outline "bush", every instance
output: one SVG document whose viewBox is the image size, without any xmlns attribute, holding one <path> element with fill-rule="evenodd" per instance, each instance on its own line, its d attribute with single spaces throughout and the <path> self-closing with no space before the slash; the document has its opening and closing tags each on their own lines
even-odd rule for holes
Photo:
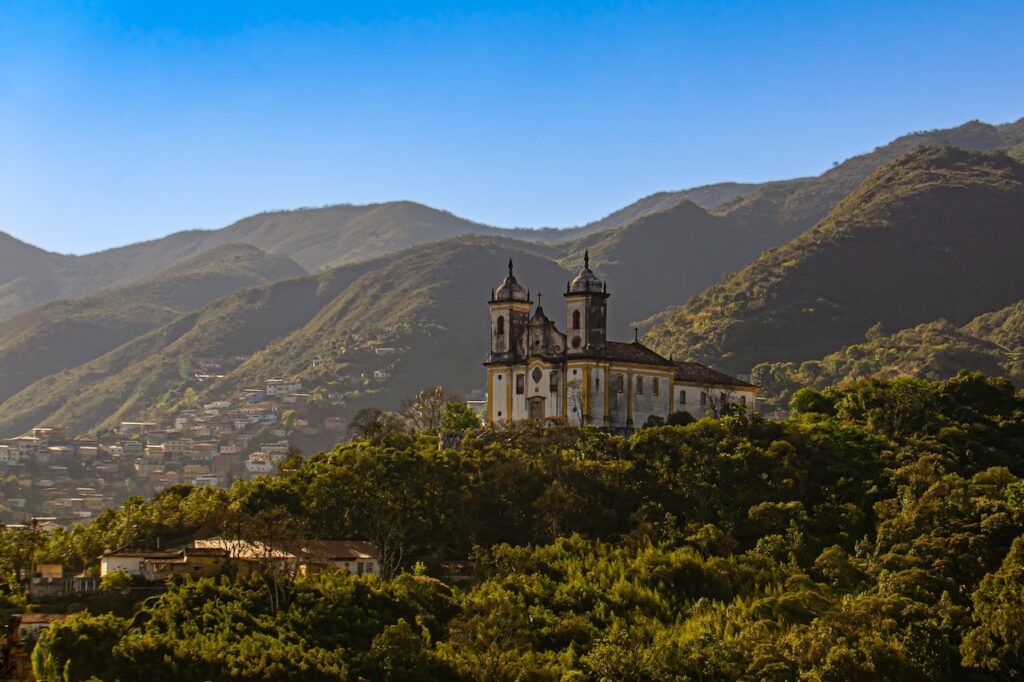
<svg viewBox="0 0 1024 682">
<path fill-rule="evenodd" d="M 122 591 L 132 587 L 134 580 L 129 574 L 121 571 L 115 571 L 109 573 L 101 578 L 100 585 L 100 589 L 104 591 Z"/>
</svg>

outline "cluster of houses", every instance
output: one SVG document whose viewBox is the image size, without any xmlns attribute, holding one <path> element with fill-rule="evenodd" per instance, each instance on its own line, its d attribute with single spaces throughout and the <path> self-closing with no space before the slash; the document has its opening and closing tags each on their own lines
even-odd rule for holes
<svg viewBox="0 0 1024 682">
<path fill-rule="evenodd" d="M 30 516 L 53 516 L 63 523 L 84 522 L 108 508 L 119 506 L 130 495 L 150 496 L 177 484 L 228 486 L 236 479 L 245 479 L 275 472 L 279 463 L 293 450 L 288 439 L 290 433 L 314 434 L 320 431 L 341 431 L 344 425 L 340 417 L 326 417 L 313 426 L 308 417 L 309 394 L 303 393 L 301 382 L 277 378 L 267 380 L 262 387 L 242 389 L 228 398 L 177 412 L 164 421 L 124 421 L 115 430 L 97 437 L 68 437 L 62 427 L 40 427 L 14 439 L 0 440 L 0 510 L 1 519 L 9 524 Z"/>
</svg>

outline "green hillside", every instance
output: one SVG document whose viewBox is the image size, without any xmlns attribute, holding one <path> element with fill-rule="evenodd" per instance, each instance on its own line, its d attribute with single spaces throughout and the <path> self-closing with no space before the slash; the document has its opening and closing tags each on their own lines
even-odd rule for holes
<svg viewBox="0 0 1024 682">
<path fill-rule="evenodd" d="M 978 153 L 945 146 L 917 149 L 878 170 L 818 225 L 782 247 L 773 249 L 695 298 L 650 333 L 649 340 L 662 352 L 711 362 L 726 369 L 743 372 L 761 361 L 800 361 L 819 357 L 857 341 L 878 321 L 890 329 L 901 329 L 941 318 L 962 325 L 975 316 L 1011 304 L 1024 295 L 1024 269 L 1019 267 L 1021 238 L 1024 227 L 1024 166 L 1003 153 Z"/>
<path fill-rule="evenodd" d="M 964 149 L 982 151 L 1005 149 L 1024 142 L 1024 118 L 1014 123 L 995 126 L 977 121 L 972 121 L 955 128 L 918 132 L 903 136 L 870 152 L 850 158 L 816 177 L 765 183 L 758 186 L 757 190 L 733 202 L 719 206 L 715 212 L 732 217 L 750 229 L 764 233 L 765 240 L 775 247 L 795 237 L 822 219 L 839 202 L 880 167 L 923 145 L 951 145 Z"/>
<path fill-rule="evenodd" d="M 784 408 L 797 390 L 806 386 L 820 390 L 866 378 L 893 379 L 899 377 L 912 377 L 934 381 L 948 379 L 963 370 L 980 371 L 993 376 L 1005 375 L 1019 386 L 1024 382 L 1024 369 L 1020 354 L 969 332 L 971 325 L 959 329 L 944 319 L 888 334 L 876 328 L 869 331 L 865 340 L 820 358 L 799 363 L 777 362 L 758 364 L 752 371 L 752 381 L 761 386 L 770 406 Z M 1024 342 L 1024 335 L 1017 334 L 1017 346 Z"/>
<path fill-rule="evenodd" d="M 733 220 L 710 214 L 689 200 L 684 199 L 669 209 L 642 217 L 626 226 L 589 235 L 564 245 L 568 254 L 560 261 L 568 269 L 578 268 L 585 250 L 589 251 L 594 268 L 607 283 L 613 296 L 609 308 L 609 330 L 613 336 L 631 336 L 631 325 L 699 293 L 719 280 L 726 272 L 740 268 L 761 253 L 767 246 L 758 234 L 745 229 Z"/>
<path fill-rule="evenodd" d="M 512 254 L 523 279 L 558 293 L 568 274 L 553 261 L 559 252 L 549 247 L 504 239 L 474 237 L 433 244 L 374 261 L 336 268 L 326 273 L 242 290 L 137 338 L 89 362 L 34 383 L 0 404 L 0 434 L 15 434 L 42 422 L 61 423 L 74 433 L 161 411 L 179 402 L 190 388 L 202 398 L 220 395 L 234 387 L 258 384 L 271 376 L 295 376 L 350 392 L 355 400 L 366 391 L 361 375 L 376 366 L 377 357 L 365 347 L 371 343 L 385 343 L 398 348 L 390 382 L 371 387 L 373 399 L 386 407 L 396 407 L 403 397 L 433 383 L 442 383 L 462 392 L 481 387 L 487 342 L 485 302 L 489 291 L 500 282 L 506 261 Z M 198 358 L 253 356 L 213 387 L 198 383 L 193 376 Z M 361 349 L 349 339 L 357 331 Z M 315 358 L 324 360 L 323 366 L 313 369 Z"/>
<path fill-rule="evenodd" d="M 269 256 L 255 247 L 244 245 L 227 245 L 210 251 L 155 275 L 123 286 L 105 290 L 80 299 L 54 302 L 25 312 L 0 325 L 0 401 L 7 398 L 40 378 L 95 358 L 141 334 L 234 291 L 261 283 L 305 274 L 301 267 L 287 257 Z"/>
<path fill-rule="evenodd" d="M 596 232 L 615 229 L 624 226 L 648 215 L 669 210 L 684 201 L 690 201 L 706 210 L 710 210 L 756 191 L 758 185 L 747 183 L 724 182 L 675 192 L 658 192 L 640 199 L 633 203 L 583 227 L 574 236 L 582 236 Z"/>
<path fill-rule="evenodd" d="M 0 435 L 16 434 L 44 421 L 58 420 L 73 432 L 83 431 L 113 415 L 140 413 L 196 384 L 194 376 L 197 359 L 251 354 L 307 322 L 327 303 L 365 272 L 381 265 L 379 260 L 330 271 L 322 275 L 283 280 L 239 291 L 133 339 L 93 360 L 35 382 L 0 404 Z"/>
</svg>

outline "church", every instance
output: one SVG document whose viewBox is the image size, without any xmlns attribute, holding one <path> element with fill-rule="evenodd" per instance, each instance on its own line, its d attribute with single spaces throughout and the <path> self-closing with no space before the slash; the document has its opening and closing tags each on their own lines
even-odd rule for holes
<svg viewBox="0 0 1024 682">
<path fill-rule="evenodd" d="M 528 419 L 554 419 L 573 425 L 591 424 L 619 434 L 629 434 L 653 418 L 665 420 L 672 412 L 688 412 L 695 417 L 716 416 L 726 404 L 738 404 L 753 412 L 758 387 L 696 363 L 678 362 L 664 357 L 638 341 L 622 342 L 607 340 L 608 285 L 600 280 L 589 267 L 589 253 L 584 254 L 583 269 L 565 286 L 565 334 L 545 313 L 539 302 L 535 308 L 528 291 L 516 281 L 510 259 L 507 275 L 488 301 L 490 316 L 490 350 L 487 363 L 487 421 L 493 425 L 508 425 Z"/>
</svg>

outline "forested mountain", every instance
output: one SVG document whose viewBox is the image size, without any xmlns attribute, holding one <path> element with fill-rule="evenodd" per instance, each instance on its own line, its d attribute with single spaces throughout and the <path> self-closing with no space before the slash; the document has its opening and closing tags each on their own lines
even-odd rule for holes
<svg viewBox="0 0 1024 682">
<path fill-rule="evenodd" d="M 73 301 L 57 301 L 23 313 L 0 325 L 0 402 L 40 378 L 80 364 L 111 350 L 135 337 L 236 290 L 266 282 L 305 275 L 305 271 L 288 257 L 270 256 L 254 247 L 246 245 L 226 245 L 204 253 L 157 274 L 120 287 L 111 288 Z"/>
<path fill-rule="evenodd" d="M 564 229 L 506 229 L 481 224 L 421 204 L 405 201 L 266 212 L 251 216 L 219 230 L 187 230 L 160 238 L 77 257 L 46 252 L 0 233 L 0 321 L 44 302 L 77 297 L 143 277 L 215 247 L 231 243 L 247 243 L 271 254 L 289 256 L 310 272 L 393 253 L 418 244 L 465 234 L 481 234 L 545 242 L 569 240 L 620 228 L 646 216 L 671 209 L 685 199 L 732 220 L 767 246 L 779 246 L 819 221 L 831 207 L 882 164 L 921 144 L 949 143 L 966 149 L 987 150 L 1024 144 L 1024 121 L 997 126 L 974 122 L 952 129 L 917 133 L 900 138 L 872 152 L 849 159 L 818 177 L 757 184 L 724 182 L 685 190 L 655 193 L 586 226 Z M 682 305 L 691 292 L 682 292 L 676 305 Z M 702 245 L 694 242 L 688 248 L 698 254 Z"/>
<path fill-rule="evenodd" d="M 1024 292 L 1024 271 L 1019 266 L 1024 225 L 1024 165 L 1002 152 L 980 153 L 945 146 L 919 148 L 879 169 L 812 229 L 782 247 L 771 250 L 699 296 L 650 332 L 649 339 L 663 352 L 714 362 L 726 369 L 744 372 L 760 361 L 799 361 L 817 358 L 862 339 L 869 328 L 880 322 L 887 329 L 902 329 L 943 317 L 958 325 L 1019 300 Z"/>
<path fill-rule="evenodd" d="M 372 343 L 398 347 L 392 380 L 371 398 L 386 407 L 397 407 L 402 398 L 434 382 L 462 390 L 480 387 L 487 345 L 486 302 L 489 291 L 500 282 L 508 256 L 514 256 L 522 280 L 558 293 L 568 274 L 551 258 L 558 253 L 549 247 L 505 239 L 476 237 L 439 242 L 374 261 L 336 268 L 324 274 L 274 283 L 240 291 L 139 337 L 81 366 L 44 378 L 0 404 L 0 433 L 17 433 L 43 421 L 64 424 L 74 433 L 177 405 L 189 389 L 209 398 L 237 386 L 257 385 L 271 376 L 297 376 L 340 387 L 364 386 L 359 376 L 373 368 L 373 352 L 365 349 Z M 197 384 L 193 376 L 198 359 L 255 354 L 212 388 Z M 555 293 L 550 308 L 552 316 L 560 314 L 561 298 Z"/>
<path fill-rule="evenodd" d="M 745 196 L 755 191 L 759 185 L 747 183 L 725 182 L 685 190 L 658 192 L 640 199 L 633 203 L 579 229 L 573 236 L 582 236 L 596 232 L 619 228 L 645 216 L 671 209 L 684 201 L 690 201 L 706 210 L 711 210 L 721 205 Z"/>
<path fill-rule="evenodd" d="M 910 377 L 935 381 L 951 378 L 963 370 L 1006 376 L 1018 386 L 1024 385 L 1024 299 L 997 311 L 980 315 L 959 328 L 943 319 L 888 334 L 880 324 L 869 329 L 864 340 L 818 359 L 801 362 L 770 362 L 756 365 L 752 373 L 752 380 L 763 388 L 771 406 L 784 407 L 795 392 L 804 386 L 820 390 L 869 377 L 888 379 Z"/>
<path fill-rule="evenodd" d="M 275 374 L 308 378 L 348 396 L 346 410 L 373 400 L 390 409 L 405 395 L 436 382 L 463 393 L 481 387 L 479 362 L 487 342 L 482 305 L 510 254 L 538 276 L 523 281 L 544 293 L 549 315 L 561 323 L 561 293 L 587 249 L 610 290 L 609 329 L 612 338 L 629 338 L 633 322 L 658 321 L 650 337 L 661 350 L 741 373 L 758 363 L 815 361 L 861 340 L 876 322 L 909 338 L 913 327 L 945 318 L 974 356 L 969 366 L 990 371 L 1007 366 L 1005 353 L 957 326 L 1022 298 L 1016 263 L 1020 226 L 1020 164 L 1008 156 L 944 148 L 914 149 L 877 171 L 812 230 L 771 251 L 850 186 L 882 162 L 922 141 L 946 139 L 977 148 L 1007 147 L 1024 135 L 1024 122 L 1002 126 L 971 123 L 956 129 L 907 136 L 869 154 L 851 159 L 819 177 L 755 186 L 729 183 L 650 196 L 595 224 L 569 231 L 509 231 L 480 225 L 410 202 L 264 213 L 215 232 L 195 231 L 78 258 L 49 254 L 11 239 L 0 253 L 12 279 L 6 293 L 19 290 L 31 273 L 49 273 L 58 292 L 69 272 L 90 273 L 92 285 L 113 272 L 128 278 L 169 268 L 132 285 L 29 311 L 0 329 L 0 435 L 9 436 L 47 419 L 78 429 L 156 413 L 183 400 L 187 389 L 203 397 Z M 380 385 L 356 387 L 357 379 L 378 368 L 358 353 L 368 340 L 402 348 Z M 253 355 L 216 387 L 194 383 L 195 363 L 202 357 Z M 264 251 L 295 254 L 310 271 L 326 268 L 321 274 L 210 301 L 243 286 L 301 274 L 299 266 L 246 247 L 217 244 L 227 240 L 258 243 Z M 249 257 L 288 266 L 262 274 L 235 272 Z M 713 204 L 731 195 L 739 198 L 707 210 L 685 196 Z M 908 365 L 905 373 L 931 377 L 943 376 Z M 242 259 L 223 267 L 232 252 Z"/>
</svg>

